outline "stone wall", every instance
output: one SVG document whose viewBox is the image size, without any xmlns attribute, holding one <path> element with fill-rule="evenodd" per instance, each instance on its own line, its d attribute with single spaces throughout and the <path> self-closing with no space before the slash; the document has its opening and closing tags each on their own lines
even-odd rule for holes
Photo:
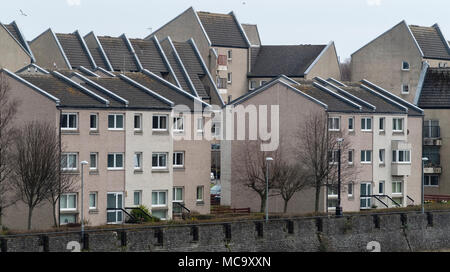
<svg viewBox="0 0 450 272">
<path fill-rule="evenodd" d="M 75 245 L 80 244 L 80 250 L 96 252 L 101 251 L 151 251 L 155 252 L 168 251 L 199 252 L 240 252 L 244 251 L 255 252 L 352 251 L 372 251 L 373 247 L 369 243 L 379 244 L 381 251 L 418 251 L 450 249 L 450 211 L 422 213 L 415 212 L 345 216 L 341 218 L 325 217 L 281 219 L 274 219 L 266 223 L 262 221 L 249 221 L 225 223 L 213 223 L 190 225 L 171 225 L 133 229 L 95 230 L 86 231 L 85 244 L 81 243 L 81 237 L 80 232 L 35 234 L 11 236 L 0 236 L 0 246 L 1 252 L 25 251 L 29 252 L 50 251 L 73 251 L 67 249 L 70 242 Z"/>
</svg>

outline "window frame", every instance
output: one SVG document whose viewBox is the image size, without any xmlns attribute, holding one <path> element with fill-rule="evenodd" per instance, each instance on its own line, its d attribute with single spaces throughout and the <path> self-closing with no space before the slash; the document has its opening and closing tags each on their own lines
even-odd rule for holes
<svg viewBox="0 0 450 272">
<path fill-rule="evenodd" d="M 89 195 L 89 210 L 97 210 L 98 208 L 98 192 L 90 192 Z M 91 197 L 93 194 L 94 198 L 95 206 L 91 206 Z"/>
<path fill-rule="evenodd" d="M 364 164 L 371 164 L 372 162 L 372 150 L 361 150 L 361 162 L 359 163 Z M 367 161 L 367 153 L 370 152 L 370 161 Z M 364 155 L 364 159 L 365 159 L 363 162 L 363 153 Z"/>
<path fill-rule="evenodd" d="M 160 114 L 154 114 L 152 117 L 152 130 L 155 131 L 168 131 L 168 121 L 169 117 L 168 115 Z M 161 123 L 161 118 L 165 118 L 165 128 L 162 128 L 160 127 Z M 154 127 L 155 121 L 154 123 L 156 117 L 157 119 L 157 128 Z"/>
<path fill-rule="evenodd" d="M 196 192 L 196 200 L 197 204 L 199 202 L 203 202 L 204 200 L 204 192 L 205 194 L 204 186 L 202 185 L 198 186 L 197 185 Z M 199 189 L 201 189 L 201 200 L 199 197 Z"/>
<path fill-rule="evenodd" d="M 90 152 L 90 158 L 89 165 L 89 169 L 92 171 L 98 170 L 98 153 L 96 152 Z M 93 154 L 95 157 L 95 167 L 92 167 L 92 158 Z"/>
<path fill-rule="evenodd" d="M 392 195 L 397 195 L 395 196 L 402 195 L 403 195 L 403 181 L 394 181 L 393 179 L 392 184 Z M 398 189 L 396 184 L 399 184 L 400 186 L 400 192 L 397 192 Z M 395 187 L 395 191 L 394 189 Z"/>
<path fill-rule="evenodd" d="M 133 168 L 134 170 L 138 170 L 142 171 L 143 167 L 143 152 L 134 152 L 133 157 Z M 136 162 L 138 162 L 138 166 L 136 166 Z M 139 157 L 139 158 L 137 161 L 136 158 Z"/>
<path fill-rule="evenodd" d="M 97 131 L 99 130 L 99 126 L 98 121 L 99 121 L 99 117 L 98 113 L 91 113 L 90 116 L 90 120 L 89 124 L 90 128 L 90 131 Z M 92 117 L 95 117 L 95 127 L 92 127 Z"/>
<path fill-rule="evenodd" d="M 180 187 L 176 186 L 177 187 L 173 187 L 173 195 L 172 202 L 183 203 L 184 203 L 184 187 Z M 176 190 L 181 190 L 181 200 L 176 199 L 177 194 Z"/>
<path fill-rule="evenodd" d="M 424 175 L 424 186 L 429 187 L 439 187 L 440 180 L 439 175 Z M 431 182 L 431 177 L 436 177 L 437 179 L 437 185 L 432 185 Z"/>
<path fill-rule="evenodd" d="M 125 128 L 125 114 L 121 113 L 108 113 L 108 130 L 113 131 L 123 131 Z M 118 128 L 117 125 L 117 117 L 120 116 L 122 117 L 122 128 Z M 112 115 L 114 119 L 114 126 L 115 127 L 111 128 L 109 123 L 109 119 Z"/>
<path fill-rule="evenodd" d="M 173 132 L 178 133 L 183 133 L 184 131 L 184 117 L 182 116 L 177 116 L 173 117 L 173 127 L 172 125 Z M 178 128 L 178 126 L 181 119 L 181 129 Z"/>
<path fill-rule="evenodd" d="M 379 132 L 384 132 L 385 130 L 386 119 L 385 117 L 381 117 L 380 119 L 379 117 Z"/>
<path fill-rule="evenodd" d="M 348 152 L 347 157 L 348 155 L 348 163 L 349 165 L 353 165 L 354 163 L 354 151 L 353 149 L 349 149 Z"/>
<path fill-rule="evenodd" d="M 411 150 L 392 150 L 392 163 L 401 164 L 411 164 Z M 407 154 L 409 155 L 407 156 L 409 160 L 400 161 L 400 157 L 402 157 L 404 160 L 406 155 Z M 403 156 L 399 156 L 402 151 Z"/>
<path fill-rule="evenodd" d="M 249 90 L 255 90 L 253 89 L 257 88 L 257 81 L 253 80 L 250 80 L 249 83 Z"/>
<path fill-rule="evenodd" d="M 61 170 L 64 171 L 78 171 L 78 153 L 74 152 L 63 152 L 65 153 L 61 153 Z M 68 166 L 69 164 L 68 156 L 70 156 L 71 155 L 75 155 L 75 168 L 64 167 L 62 166 L 63 156 L 67 156 L 66 161 L 66 165 L 64 166 Z"/>
<path fill-rule="evenodd" d="M 125 164 L 124 166 L 125 158 L 125 154 L 123 153 L 118 152 L 116 153 L 108 153 L 107 156 L 107 169 L 110 170 L 124 170 Z M 117 167 L 117 155 L 121 155 L 122 157 L 122 167 Z M 114 165 L 113 167 L 109 167 L 109 156 L 112 155 L 114 156 Z"/>
<path fill-rule="evenodd" d="M 410 85 L 408 84 L 401 84 L 401 94 L 409 94 L 410 92 Z M 407 91 L 405 91 L 405 87 L 407 87 Z"/>
<path fill-rule="evenodd" d="M 157 170 L 168 169 L 168 153 L 160 152 L 153 152 L 152 155 L 152 169 Z M 162 167 L 163 166 L 159 166 L 160 159 L 159 159 L 161 155 L 164 155 L 166 159 L 165 158 L 165 163 L 166 165 Z M 158 166 L 154 166 L 153 163 L 153 157 L 156 156 L 157 156 L 157 162 Z"/>
<path fill-rule="evenodd" d="M 62 114 L 61 112 L 61 117 L 60 124 L 61 130 L 66 131 L 74 131 L 78 130 L 79 121 L 78 114 L 79 113 L 70 112 L 63 112 Z M 70 116 L 75 116 L 75 127 L 71 128 L 70 125 Z M 63 127 L 63 116 L 66 115 L 67 117 L 66 123 L 67 127 Z"/>
<path fill-rule="evenodd" d="M 183 151 L 174 151 L 173 154 L 173 168 L 184 168 L 185 166 L 185 152 Z M 177 160 L 177 156 L 175 155 L 179 154 L 183 155 L 181 156 L 182 164 L 176 164 Z"/>
<path fill-rule="evenodd" d="M 168 195 L 167 191 L 161 190 L 154 190 L 153 192 L 152 190 L 152 198 L 151 207 L 167 207 L 168 205 Z M 165 204 L 159 204 L 160 196 L 161 193 L 165 194 Z M 156 192 L 157 198 L 157 204 L 153 204 L 154 199 L 154 195 Z"/>
<path fill-rule="evenodd" d="M 140 113 L 135 113 L 133 119 L 133 125 L 134 131 L 135 131 L 139 132 L 143 130 L 143 121 L 142 123 L 143 115 Z M 139 119 L 139 127 L 136 127 L 136 120 L 137 116 Z"/>
<path fill-rule="evenodd" d="M 371 117 L 362 117 L 361 120 L 361 131 L 366 132 L 370 132 L 372 131 L 373 123 L 373 118 Z M 370 129 L 367 129 L 368 124 L 368 120 L 370 120 Z M 363 123 L 364 125 L 365 128 L 363 128 Z"/>
<path fill-rule="evenodd" d="M 340 125 L 340 117 L 328 117 L 328 130 L 331 131 L 340 131 L 341 126 Z M 337 127 L 336 129 L 335 126 L 337 123 Z M 335 120 L 337 120 L 337 122 L 336 124 Z"/>
<path fill-rule="evenodd" d="M 64 211 L 62 212 L 69 211 L 77 211 L 78 207 L 78 202 L 77 204 L 78 198 L 77 193 L 66 193 L 61 195 L 59 199 L 59 207 L 60 211 Z M 61 201 L 63 196 L 66 196 L 66 207 L 68 207 L 69 201 L 69 196 L 75 196 L 75 207 L 73 208 L 61 208 Z"/>
<path fill-rule="evenodd" d="M 349 117 L 348 120 L 348 131 L 353 132 L 355 129 L 355 118 L 353 117 Z M 351 128 L 350 126 L 351 123 Z"/>
<path fill-rule="evenodd" d="M 232 84 L 232 72 L 228 72 L 227 75 L 227 82 L 228 84 Z"/>
<path fill-rule="evenodd" d="M 404 132 L 404 118 L 393 118 L 392 127 L 393 132 Z M 401 125 L 401 130 L 397 129 L 395 129 L 396 124 L 398 126 L 400 123 Z"/>
<path fill-rule="evenodd" d="M 402 71 L 410 71 L 410 66 L 409 62 L 406 61 L 402 61 Z M 405 68 L 405 63 L 407 66 L 407 68 Z"/>
<path fill-rule="evenodd" d="M 379 149 L 379 164 L 385 164 L 386 158 L 386 154 L 385 149 Z"/>
<path fill-rule="evenodd" d="M 133 204 L 134 206 L 138 206 L 142 205 L 142 190 L 136 190 L 134 191 L 133 192 Z M 138 200 L 138 204 L 136 204 L 136 195 L 137 193 L 139 198 Z"/>
</svg>

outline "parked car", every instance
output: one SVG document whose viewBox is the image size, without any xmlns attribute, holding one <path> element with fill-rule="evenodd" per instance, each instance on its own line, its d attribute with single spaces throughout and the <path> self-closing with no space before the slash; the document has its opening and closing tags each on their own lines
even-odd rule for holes
<svg viewBox="0 0 450 272">
<path fill-rule="evenodd" d="M 210 192 L 211 201 L 211 205 L 220 205 L 221 193 L 221 186 L 222 185 L 218 184 L 211 187 Z"/>
<path fill-rule="evenodd" d="M 213 172 L 211 172 L 210 177 L 211 181 L 214 180 L 215 180 L 215 176 Z"/>
</svg>

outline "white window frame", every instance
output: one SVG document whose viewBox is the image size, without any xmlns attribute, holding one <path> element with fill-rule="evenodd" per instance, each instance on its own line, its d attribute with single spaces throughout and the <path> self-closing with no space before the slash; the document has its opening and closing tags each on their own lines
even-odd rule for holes
<svg viewBox="0 0 450 272">
<path fill-rule="evenodd" d="M 424 186 L 429 187 L 439 187 L 440 180 L 439 175 L 425 175 L 424 178 Z M 436 185 L 431 185 L 431 177 L 437 177 L 438 184 Z"/>
<path fill-rule="evenodd" d="M 329 117 L 328 120 L 328 130 L 331 131 L 340 131 L 340 117 Z M 337 122 L 336 124 L 335 120 L 337 120 Z M 335 126 L 337 123 L 337 128 Z"/>
<path fill-rule="evenodd" d="M 410 66 L 409 62 L 405 61 L 402 61 L 402 65 L 401 70 L 404 71 L 410 71 Z M 407 68 L 405 68 L 405 63 L 407 66 Z"/>
<path fill-rule="evenodd" d="M 160 152 L 156 152 L 152 153 L 152 169 L 168 169 L 168 153 Z M 166 157 L 166 161 L 165 159 L 166 165 L 164 166 L 159 166 L 159 161 L 160 161 L 159 159 L 161 155 L 162 157 L 162 155 Z M 158 166 L 153 166 L 153 158 L 156 154 L 157 158 L 157 160 Z"/>
<path fill-rule="evenodd" d="M 379 164 L 385 164 L 386 157 L 385 156 L 386 154 L 385 149 L 379 149 Z"/>
<path fill-rule="evenodd" d="M 94 210 L 98 209 L 98 192 L 90 192 L 89 195 L 89 210 Z M 91 206 L 91 195 L 94 195 L 94 198 L 95 206 Z"/>
<path fill-rule="evenodd" d="M 168 199 L 168 195 L 167 191 L 161 190 L 156 190 L 152 191 L 152 202 L 151 206 L 154 207 L 167 207 L 168 203 L 167 205 Z M 161 193 L 164 193 L 165 195 L 165 203 L 163 204 L 159 204 L 160 196 Z M 153 194 L 156 193 L 157 197 L 157 204 L 153 204 L 154 199 Z"/>
<path fill-rule="evenodd" d="M 143 129 L 143 125 L 142 118 L 143 120 L 143 115 L 139 113 L 135 114 L 134 113 L 133 121 L 133 125 L 134 131 L 142 131 Z M 139 119 L 139 126 L 137 129 L 136 124 L 136 117 L 140 118 Z"/>
<path fill-rule="evenodd" d="M 257 86 L 257 82 L 254 80 L 250 80 L 249 83 L 249 90 L 254 90 Z"/>
<path fill-rule="evenodd" d="M 351 181 L 348 185 L 348 197 L 353 197 L 354 195 L 354 183 L 352 182 Z"/>
<path fill-rule="evenodd" d="M 143 168 L 143 152 L 135 152 L 133 156 L 133 166 L 134 170 L 142 170 Z M 137 167 L 136 164 L 138 161 L 139 163 L 139 164 Z M 139 157 L 139 160 L 136 159 Z"/>
<path fill-rule="evenodd" d="M 361 150 L 361 164 L 371 164 L 372 162 L 372 150 Z M 367 160 L 367 155 L 370 151 L 370 161 Z M 364 155 L 364 159 L 365 159 L 363 162 L 363 153 Z"/>
<path fill-rule="evenodd" d="M 410 92 L 410 85 L 408 84 L 401 84 L 401 94 L 409 94 Z M 407 87 L 407 91 L 405 91 L 405 87 Z"/>
<path fill-rule="evenodd" d="M 329 164 L 338 164 L 339 156 L 339 150 L 330 150 L 328 153 Z"/>
<path fill-rule="evenodd" d="M 393 132 L 403 132 L 404 130 L 404 118 L 393 118 Z M 399 124 L 401 124 L 401 129 L 398 129 Z M 397 125 L 397 130 L 396 128 Z"/>
<path fill-rule="evenodd" d="M 198 118 L 197 119 L 197 133 L 203 133 L 204 131 L 204 118 L 202 117 Z"/>
<path fill-rule="evenodd" d="M 178 133 L 184 132 L 184 117 L 182 116 L 175 116 L 177 117 L 173 117 L 173 132 Z M 181 130 L 179 127 L 181 121 Z"/>
<path fill-rule="evenodd" d="M 78 153 L 70 152 L 66 152 L 68 153 L 61 153 L 61 166 L 62 171 L 77 171 L 78 169 Z M 66 167 L 70 164 L 69 163 L 68 156 L 75 156 L 75 168 Z M 63 157 L 66 156 L 66 165 L 63 167 L 62 165 Z"/>
<path fill-rule="evenodd" d="M 228 84 L 232 84 L 232 72 L 228 72 L 227 75 L 227 82 Z"/>
<path fill-rule="evenodd" d="M 393 155 L 392 162 L 398 164 L 410 164 L 411 162 L 411 151 L 409 150 L 393 150 Z M 400 154 L 404 155 L 402 157 L 403 161 L 400 161 Z M 404 160 L 406 159 L 406 154 L 408 154 L 408 160 Z"/>
<path fill-rule="evenodd" d="M 365 131 L 367 132 L 372 131 L 373 123 L 373 121 L 371 117 L 362 117 L 361 120 L 361 131 Z M 368 120 L 370 120 L 370 125 L 371 123 L 370 129 L 367 129 L 368 125 Z M 363 127 L 363 122 L 365 127 L 364 129 Z"/>
<path fill-rule="evenodd" d="M 260 82 L 260 86 L 266 85 L 265 84 L 269 81 L 266 80 L 261 80 Z"/>
<path fill-rule="evenodd" d="M 90 160 L 89 164 L 90 170 L 98 170 L 98 153 L 96 152 L 91 152 L 90 155 Z M 92 158 L 93 154 L 95 157 L 95 167 L 92 167 Z"/>
<path fill-rule="evenodd" d="M 91 113 L 89 118 L 89 123 L 90 131 L 98 131 L 99 123 L 98 125 L 99 117 L 98 113 Z M 94 128 L 90 126 L 92 125 L 91 123 L 91 118 L 94 117 L 95 117 L 95 124 L 96 126 Z"/>
<path fill-rule="evenodd" d="M 107 169 L 110 170 L 123 170 L 124 168 L 125 157 L 124 153 L 120 153 L 121 152 L 117 153 L 108 153 L 107 156 Z M 109 156 L 112 155 L 114 156 L 114 165 L 113 167 L 109 167 L 108 163 L 109 161 Z M 122 167 L 117 167 L 117 155 L 121 155 L 122 157 Z"/>
<path fill-rule="evenodd" d="M 184 187 L 173 187 L 173 198 L 172 202 L 174 202 L 183 203 L 184 201 Z M 181 190 L 181 200 L 177 199 L 176 198 L 177 194 L 177 190 Z"/>
<path fill-rule="evenodd" d="M 349 165 L 353 165 L 354 163 L 354 151 L 355 150 L 352 149 L 348 150 L 348 163 Z"/>
<path fill-rule="evenodd" d="M 183 151 L 177 151 L 173 152 L 173 167 L 176 168 L 183 168 L 185 164 L 185 152 Z M 182 160 L 182 164 L 178 164 L 177 159 L 177 154 L 181 154 L 182 155 L 181 160 Z"/>
<path fill-rule="evenodd" d="M 60 127 L 61 125 L 61 130 L 68 131 L 74 131 L 78 130 L 78 113 L 74 113 L 64 112 L 61 115 L 61 122 Z M 70 116 L 75 116 L 75 127 L 71 128 L 70 126 L 69 128 L 70 120 Z M 66 124 L 66 127 L 64 127 L 62 123 L 63 119 L 63 116 L 67 116 Z"/>
<path fill-rule="evenodd" d="M 60 211 L 77 211 L 78 204 L 77 201 L 78 201 L 77 194 L 75 193 L 65 193 L 67 194 L 62 194 L 60 197 Z M 68 206 L 69 200 L 69 196 L 75 196 L 75 207 L 73 208 L 61 208 L 61 204 L 62 196 L 66 196 L 66 207 Z"/>
<path fill-rule="evenodd" d="M 232 61 L 232 50 L 230 49 L 231 50 L 227 50 L 227 59 L 228 61 Z"/>
<path fill-rule="evenodd" d="M 381 181 L 379 181 L 378 186 L 378 194 L 381 195 L 385 195 L 385 181 L 383 180 Z M 380 184 L 383 190 L 380 192 Z"/>
<path fill-rule="evenodd" d="M 199 186 L 197 186 L 196 191 L 196 201 L 199 202 L 203 202 L 204 200 L 205 189 L 203 185 Z M 199 191 L 200 187 L 202 190 L 201 195 L 201 199 L 199 199 Z"/>
<path fill-rule="evenodd" d="M 348 120 L 348 130 L 352 132 L 355 130 L 355 118 L 353 117 L 349 117 Z M 350 124 L 352 124 L 352 128 L 350 128 Z"/>
<path fill-rule="evenodd" d="M 403 181 L 392 181 L 392 195 L 397 195 L 395 196 L 403 195 Z M 400 185 L 400 192 L 397 192 L 398 188 L 397 185 L 395 185 L 395 193 L 394 190 L 394 184 L 401 184 Z"/>
<path fill-rule="evenodd" d="M 124 130 L 125 126 L 125 115 L 121 113 L 112 113 L 108 114 L 108 121 L 107 119 L 108 125 L 108 130 L 115 131 L 120 131 Z M 117 117 L 120 116 L 122 117 L 122 128 L 118 128 L 117 125 Z M 114 120 L 114 125 L 111 129 L 109 126 L 109 120 L 110 116 L 113 116 Z"/>
<path fill-rule="evenodd" d="M 212 124 L 211 128 L 212 136 L 215 137 L 220 137 L 221 135 L 221 122 L 219 121 L 213 121 Z M 217 127 L 219 128 L 217 131 Z"/>
<path fill-rule="evenodd" d="M 167 131 L 168 129 L 168 119 L 169 119 L 168 115 L 158 114 L 156 114 L 152 116 L 152 130 L 155 131 Z M 161 120 L 162 117 L 165 118 L 166 122 L 165 123 L 165 128 L 160 128 Z M 157 119 L 157 128 L 154 128 L 154 120 L 155 116 Z"/>
<path fill-rule="evenodd" d="M 133 191 L 133 204 L 134 206 L 138 206 L 142 205 L 142 190 L 135 190 L 137 191 Z M 136 194 L 138 194 L 139 198 L 138 204 L 136 204 Z"/>
</svg>

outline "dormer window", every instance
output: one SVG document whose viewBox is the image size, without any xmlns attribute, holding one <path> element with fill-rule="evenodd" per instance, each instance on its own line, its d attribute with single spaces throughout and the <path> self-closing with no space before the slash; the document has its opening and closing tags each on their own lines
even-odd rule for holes
<svg viewBox="0 0 450 272">
<path fill-rule="evenodd" d="M 410 66 L 408 62 L 404 61 L 403 60 L 402 66 L 402 70 L 407 71 L 411 70 L 410 69 Z"/>
</svg>

